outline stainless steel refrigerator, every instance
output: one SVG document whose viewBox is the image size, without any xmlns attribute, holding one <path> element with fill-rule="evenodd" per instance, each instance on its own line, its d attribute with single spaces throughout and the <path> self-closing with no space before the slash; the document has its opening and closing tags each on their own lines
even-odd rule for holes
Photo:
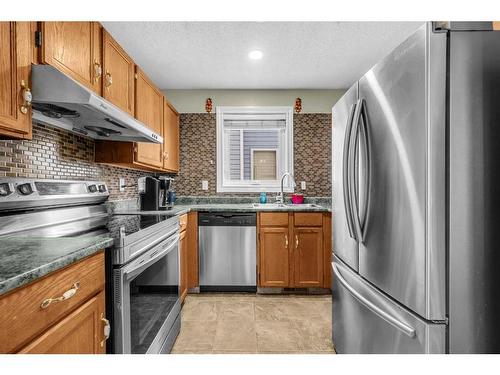
<svg viewBox="0 0 500 375">
<path fill-rule="evenodd" d="M 500 251 L 495 234 L 500 231 L 500 31 L 493 31 L 490 22 L 474 23 L 426 23 L 356 82 L 335 105 L 332 111 L 333 131 L 333 300 L 333 342 L 338 353 L 471 353 L 500 352 Z"/>
</svg>

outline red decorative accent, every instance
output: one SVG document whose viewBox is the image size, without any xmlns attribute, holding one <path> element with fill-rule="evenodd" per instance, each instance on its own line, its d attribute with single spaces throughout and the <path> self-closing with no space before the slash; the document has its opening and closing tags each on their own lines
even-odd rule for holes
<svg viewBox="0 0 500 375">
<path fill-rule="evenodd" d="M 211 98 L 207 98 L 206 100 L 205 109 L 207 113 L 211 113 L 213 107 L 212 104 L 212 100 Z"/>
<path fill-rule="evenodd" d="M 295 103 L 295 111 L 296 113 L 300 113 L 302 109 L 302 102 L 301 98 L 296 98 Z"/>
</svg>

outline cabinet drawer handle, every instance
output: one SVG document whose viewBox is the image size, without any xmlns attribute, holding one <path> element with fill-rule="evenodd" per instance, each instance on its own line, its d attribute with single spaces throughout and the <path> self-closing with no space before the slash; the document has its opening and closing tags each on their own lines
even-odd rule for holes
<svg viewBox="0 0 500 375">
<path fill-rule="evenodd" d="M 105 78 L 105 86 L 109 91 L 109 88 L 112 84 L 113 82 L 111 73 L 108 71 L 106 71 Z"/>
<path fill-rule="evenodd" d="M 102 75 L 102 68 L 100 63 L 96 60 L 94 62 L 94 78 L 96 83 L 97 83 Z"/>
<path fill-rule="evenodd" d="M 297 235 L 295 235 L 295 245 L 297 249 L 299 245 L 299 240 Z"/>
<path fill-rule="evenodd" d="M 48 308 L 52 303 L 59 302 L 72 298 L 76 293 L 80 286 L 79 282 L 77 282 L 73 284 L 72 288 L 63 293 L 62 295 L 58 297 L 48 298 L 44 300 L 41 304 L 41 308 L 44 309 Z"/>
<path fill-rule="evenodd" d="M 285 248 L 288 248 L 288 235 L 285 234 Z"/>
<path fill-rule="evenodd" d="M 22 94 L 23 103 L 20 107 L 20 110 L 22 114 L 27 114 L 32 102 L 32 94 L 30 88 L 29 88 L 27 83 L 25 80 L 21 80 L 20 85 L 22 89 L 21 95 Z"/>
<path fill-rule="evenodd" d="M 103 332 L 104 336 L 104 341 L 103 339 L 100 343 L 100 346 L 103 347 L 106 340 L 108 340 L 108 339 L 110 335 L 111 328 L 109 320 L 105 318 L 103 313 L 101 313 L 101 317 L 100 318 L 101 320 L 104 324 Z"/>
</svg>

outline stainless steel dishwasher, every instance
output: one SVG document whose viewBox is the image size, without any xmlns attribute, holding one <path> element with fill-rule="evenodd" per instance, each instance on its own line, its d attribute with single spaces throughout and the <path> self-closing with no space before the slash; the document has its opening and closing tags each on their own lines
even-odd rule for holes
<svg viewBox="0 0 500 375">
<path fill-rule="evenodd" d="M 201 212 L 198 214 L 199 236 L 199 269 L 200 291 L 256 291 L 256 213 L 219 212 L 215 213 Z"/>
</svg>

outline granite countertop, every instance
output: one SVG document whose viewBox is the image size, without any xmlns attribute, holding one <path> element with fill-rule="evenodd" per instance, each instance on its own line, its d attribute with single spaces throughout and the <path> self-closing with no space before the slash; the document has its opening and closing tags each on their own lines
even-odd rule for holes
<svg viewBox="0 0 500 375">
<path fill-rule="evenodd" d="M 265 212 L 288 211 L 315 212 L 330 212 L 331 208 L 325 205 L 316 205 L 316 207 L 297 205 L 288 205 L 284 207 L 273 207 L 272 209 L 256 207 L 253 207 L 252 203 L 211 203 L 206 204 L 182 204 L 176 205 L 170 210 L 154 211 L 145 211 L 152 214 L 158 214 L 172 216 L 181 215 L 193 211 L 224 212 Z M 140 210 L 118 210 L 114 213 L 129 214 L 137 214 L 142 212 Z"/>
<path fill-rule="evenodd" d="M 61 237 L 57 238 L 37 237 L 0 237 L 0 295 L 27 284 L 57 270 L 93 254 L 102 249 L 113 245 L 113 239 L 105 235 L 89 237 Z M 328 205 L 319 205 L 315 207 L 296 205 L 288 205 L 284 207 L 274 207 L 270 209 L 255 207 L 249 202 L 232 203 L 214 202 L 194 202 L 190 204 L 176 204 L 172 210 L 164 211 L 147 211 L 153 213 L 172 216 L 177 216 L 192 211 L 220 212 L 224 211 L 239 212 L 255 212 L 262 211 L 266 212 L 279 211 L 302 211 L 327 212 L 332 211 Z M 115 211 L 115 213 L 130 214 L 136 214 L 141 212 L 127 206 L 127 208 Z"/>
<path fill-rule="evenodd" d="M 105 235 L 100 236 L 86 237 L 65 237 L 55 238 L 33 237 L 10 237 L 0 238 L 0 295 L 19 287 L 29 283 L 50 273 L 73 263 L 113 244 L 113 239 Z"/>
</svg>

